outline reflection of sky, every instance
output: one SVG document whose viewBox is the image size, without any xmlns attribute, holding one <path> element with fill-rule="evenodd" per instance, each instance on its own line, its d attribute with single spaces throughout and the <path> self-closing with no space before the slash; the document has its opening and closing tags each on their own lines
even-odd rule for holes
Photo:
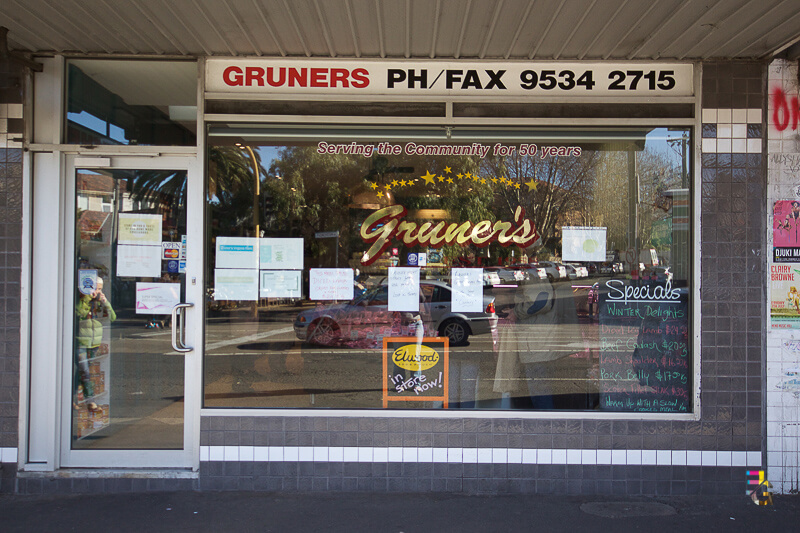
<svg viewBox="0 0 800 533">
<path fill-rule="evenodd" d="M 677 164 L 680 165 L 681 148 L 680 139 L 686 134 L 688 134 L 688 130 L 684 130 L 672 131 L 665 128 L 655 128 L 646 136 L 646 148 L 655 153 L 659 153 L 672 159 L 675 159 Z M 687 159 L 689 156 L 689 151 L 687 145 Z M 667 141 L 673 141 L 671 144 Z"/>
<path fill-rule="evenodd" d="M 265 169 L 269 169 L 272 161 L 278 158 L 279 152 L 283 147 L 275 146 L 260 146 L 254 148 L 254 151 L 258 152 L 259 156 L 260 156 L 262 165 Z"/>
<path fill-rule="evenodd" d="M 93 131 L 103 136 L 107 136 L 113 140 L 126 145 L 128 141 L 125 137 L 123 129 L 113 124 L 109 124 L 85 111 L 79 113 L 68 112 L 68 120 L 73 122 Z"/>
</svg>

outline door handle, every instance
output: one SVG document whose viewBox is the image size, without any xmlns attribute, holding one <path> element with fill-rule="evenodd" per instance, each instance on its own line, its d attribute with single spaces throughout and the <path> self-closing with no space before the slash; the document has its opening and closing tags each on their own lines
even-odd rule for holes
<svg viewBox="0 0 800 533">
<path fill-rule="evenodd" d="M 180 303 L 175 305 L 172 311 L 171 332 L 172 330 L 172 346 L 175 351 L 182 353 L 188 352 L 193 350 L 193 348 L 185 346 L 185 308 L 190 308 L 195 305 L 191 303 Z"/>
</svg>

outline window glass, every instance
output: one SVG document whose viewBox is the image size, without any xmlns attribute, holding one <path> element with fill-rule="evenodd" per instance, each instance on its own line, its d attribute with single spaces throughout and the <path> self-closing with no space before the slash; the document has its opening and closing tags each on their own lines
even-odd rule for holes
<svg viewBox="0 0 800 533">
<path fill-rule="evenodd" d="M 682 413 L 691 411 L 692 352 L 690 340 L 691 234 L 691 131 L 685 128 L 523 129 L 482 130 L 468 129 L 267 128 L 233 125 L 210 128 L 207 191 L 205 407 L 271 408 L 568 410 Z"/>
<path fill-rule="evenodd" d="M 132 61 L 75 59 L 68 62 L 68 86 L 66 143 L 86 145 L 144 145 L 187 146 L 196 145 L 196 119 L 197 63 L 189 61 Z"/>
</svg>

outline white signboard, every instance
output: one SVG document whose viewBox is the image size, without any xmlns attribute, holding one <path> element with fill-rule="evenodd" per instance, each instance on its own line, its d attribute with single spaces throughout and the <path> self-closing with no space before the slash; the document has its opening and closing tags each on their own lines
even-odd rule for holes
<svg viewBox="0 0 800 533">
<path fill-rule="evenodd" d="M 182 246 L 180 242 L 163 241 L 161 244 L 162 248 L 162 260 L 170 260 L 179 259 L 181 255 L 181 248 Z"/>
<path fill-rule="evenodd" d="M 262 238 L 259 240 L 260 252 L 260 266 L 262 269 L 303 270 L 303 238 Z"/>
<path fill-rule="evenodd" d="M 483 312 L 483 268 L 453 268 L 451 271 L 452 295 L 451 310 L 454 312 Z"/>
<path fill-rule="evenodd" d="M 157 278 L 161 276 L 161 248 L 154 246 L 117 245 L 117 250 L 116 275 L 119 277 L 153 277 Z"/>
<path fill-rule="evenodd" d="M 693 67 L 691 63 L 639 62 L 569 62 L 522 61 L 518 62 L 486 61 L 370 61 L 324 60 L 209 58 L 206 63 L 206 90 L 211 92 L 261 94 L 397 95 L 510 97 L 533 96 L 625 97 L 630 96 L 668 97 L 693 95 Z"/>
<path fill-rule="evenodd" d="M 176 304 L 180 303 L 180 283 L 150 283 L 136 282 L 136 288 L 135 309 L 137 314 L 157 314 L 162 315 L 171 313 Z"/>
<path fill-rule="evenodd" d="M 80 269 L 79 272 L 78 288 L 80 293 L 86 295 L 91 295 L 97 287 L 97 283 L 98 271 L 95 269 Z"/>
<path fill-rule="evenodd" d="M 425 252 L 421 252 L 417 254 L 417 265 L 421 267 L 423 266 L 427 266 L 427 253 Z"/>
<path fill-rule="evenodd" d="M 269 297 L 276 298 L 301 298 L 301 271 L 297 270 L 260 270 L 260 297 L 265 298 Z"/>
<path fill-rule="evenodd" d="M 420 303 L 419 298 L 419 288 L 420 272 L 419 268 L 413 267 L 388 267 L 388 311 L 409 311 L 418 312 Z"/>
<path fill-rule="evenodd" d="M 564 226 L 562 229 L 562 258 L 564 262 L 579 261 L 601 262 L 606 261 L 606 237 L 607 229 L 604 227 Z"/>
<path fill-rule="evenodd" d="M 258 269 L 258 239 L 245 237 L 216 237 L 216 251 L 215 268 Z"/>
<path fill-rule="evenodd" d="M 162 215 L 130 213 L 119 213 L 118 244 L 133 245 L 140 245 L 161 246 L 162 238 Z"/>
<path fill-rule="evenodd" d="M 331 268 L 324 269 L 310 269 L 309 290 L 311 300 L 352 300 L 354 296 L 354 269 L 344 268 L 339 269 Z"/>
<path fill-rule="evenodd" d="M 214 274 L 214 300 L 258 301 L 259 277 L 259 273 L 257 269 L 215 269 Z"/>
</svg>

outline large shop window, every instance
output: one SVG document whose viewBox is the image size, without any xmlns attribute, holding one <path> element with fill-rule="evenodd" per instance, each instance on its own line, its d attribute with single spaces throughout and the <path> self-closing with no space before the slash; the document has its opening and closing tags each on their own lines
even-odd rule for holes
<svg viewBox="0 0 800 533">
<path fill-rule="evenodd" d="M 204 407 L 276 408 L 565 410 L 686 413 L 692 410 L 691 275 L 691 131 L 687 128 L 566 129 L 526 130 L 311 128 L 288 129 L 230 125 L 210 128 L 208 153 L 204 393 Z"/>
</svg>

